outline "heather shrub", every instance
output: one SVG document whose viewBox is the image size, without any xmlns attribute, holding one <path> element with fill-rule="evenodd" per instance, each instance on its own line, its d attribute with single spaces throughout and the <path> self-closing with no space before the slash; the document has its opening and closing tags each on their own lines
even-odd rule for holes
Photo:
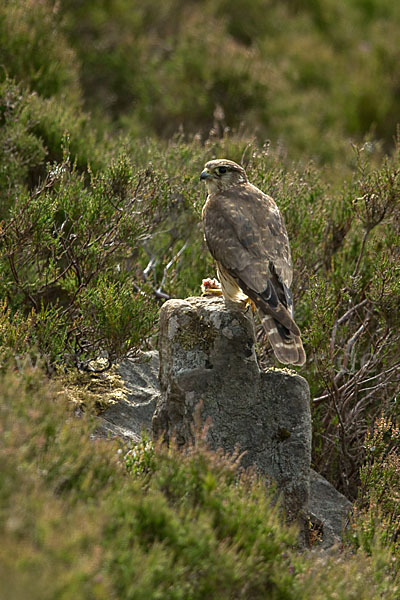
<svg viewBox="0 0 400 600">
<path fill-rule="evenodd" d="M 337 3 L 326 0 L 305 5 L 294 2 L 255 1 L 179 2 L 168 0 L 160 7 L 158 2 L 134 3 L 124 0 L 95 3 L 87 0 L 83 3 L 61 2 L 62 30 L 80 60 L 83 92 L 88 106 L 98 114 L 107 115 L 134 135 L 145 136 L 150 132 L 167 137 L 182 127 L 186 133 L 200 133 L 205 140 L 211 130 L 218 135 L 228 130 L 241 128 L 256 135 L 260 141 L 271 139 L 293 155 L 312 155 L 317 162 L 331 162 L 336 156 L 342 160 L 350 139 L 360 142 L 367 133 L 384 140 L 387 147 L 392 146 L 392 135 L 398 121 L 398 54 L 397 33 L 400 17 L 397 6 L 383 5 L 377 1 Z"/>
<path fill-rule="evenodd" d="M 0 552 L 1 597 L 21 599 L 27 596 L 36 599 L 60 597 L 67 598 L 107 598 L 110 594 L 109 582 L 101 572 L 101 564 L 104 559 L 104 551 L 98 543 L 106 515 L 102 506 L 104 489 L 109 487 L 116 470 L 116 454 L 103 444 L 89 441 L 91 426 L 86 419 L 77 420 L 67 406 L 65 398 L 58 387 L 49 386 L 38 369 L 10 373 L 0 376 L 0 452 L 2 468 L 0 478 L 0 526 L 2 541 Z"/>
<path fill-rule="evenodd" d="M 400 517 L 400 501 L 399 497 L 400 481 L 400 429 L 389 417 L 381 416 L 375 423 L 373 428 L 367 435 L 365 441 L 365 461 L 360 474 L 361 481 L 352 521 L 352 526 L 349 539 L 357 547 L 361 547 L 369 553 L 373 552 L 373 546 L 377 539 L 383 547 L 390 548 L 393 554 L 393 568 L 399 573 L 400 545 L 399 529 Z"/>
<path fill-rule="evenodd" d="M 80 170 L 87 169 L 89 163 L 94 171 L 105 164 L 101 148 L 96 146 L 98 136 L 93 132 L 88 118 L 71 105 L 63 106 L 55 98 L 43 99 L 35 93 L 29 92 L 23 86 L 8 78 L 0 77 L 0 158 L 1 162 L 0 179 L 0 194 L 1 198 L 0 217 L 7 218 L 9 210 L 19 196 L 34 187 L 46 177 L 46 162 L 62 161 L 65 147 L 68 146 L 73 161 Z"/>
<path fill-rule="evenodd" d="M 351 186 L 342 192 L 342 197 L 334 196 L 332 215 L 328 219 L 325 226 L 320 258 L 314 253 L 314 267 L 310 274 L 310 284 L 299 309 L 308 311 L 309 319 L 305 334 L 313 356 L 307 376 L 313 389 L 315 416 L 318 423 L 314 439 L 315 448 L 320 447 L 320 454 L 315 454 L 317 468 L 324 472 L 349 496 L 355 496 L 358 482 L 358 471 L 363 459 L 363 440 L 366 432 L 382 409 L 388 414 L 392 412 L 392 404 L 398 390 L 398 346 L 399 342 L 397 316 L 398 291 L 398 246 L 395 241 L 398 226 L 400 187 L 398 152 L 391 160 L 385 160 L 377 169 L 362 158 L 356 169 Z"/>
<path fill-rule="evenodd" d="M 11 210 L 10 218 L 3 229 L 0 240 L 0 255 L 2 271 L 1 294 L 4 299 L 2 316 L 3 342 L 10 343 L 9 350 L 14 354 L 35 349 L 51 364 L 61 361 L 85 368 L 94 357 L 105 356 L 110 361 L 138 347 L 151 328 L 155 317 L 155 308 L 128 260 L 137 247 L 138 239 L 149 231 L 152 221 L 156 216 L 153 187 L 146 174 L 134 171 L 127 157 L 121 156 L 103 174 L 92 175 L 89 185 L 85 180 L 87 175 L 78 172 L 66 155 L 63 163 L 49 166 L 46 178 L 36 189 L 20 194 Z"/>
<path fill-rule="evenodd" d="M 0 61 L 3 73 L 21 83 L 24 88 L 37 92 L 42 98 L 49 98 L 57 96 L 60 102 L 70 104 L 77 103 L 80 97 L 79 76 L 79 65 L 74 52 L 61 30 L 60 14 L 55 3 L 47 0 L 13 0 L 3 2 L 0 7 Z"/>
<path fill-rule="evenodd" d="M 264 485 L 251 473 L 240 473 L 234 459 L 210 452 L 198 436 L 196 444 L 185 454 L 174 448 L 153 448 L 148 441 L 135 454 L 111 441 L 90 439 L 95 424 L 86 416 L 74 417 L 68 396 L 56 385 L 45 380 L 39 369 L 27 368 L 3 374 L 0 379 L 0 454 L 2 466 L 0 478 L 0 527 L 3 543 L 0 549 L 0 587 L 9 599 L 32 598 L 133 598 L 274 598 L 297 599 L 334 597 L 341 598 L 393 598 L 398 588 L 386 571 L 391 560 L 380 550 L 379 560 L 368 558 L 361 550 L 344 560 L 334 554 L 309 561 L 305 555 L 296 552 L 296 533 L 284 524 L 276 509 L 271 508 Z"/>
<path fill-rule="evenodd" d="M 0 13 L 0 61 L 6 74 L 43 98 L 56 98 L 67 112 L 73 107 L 79 112 L 81 101 L 96 117 L 96 129 L 114 131 L 121 127 L 132 136 L 160 135 L 167 138 L 181 128 L 188 134 L 201 134 L 203 141 L 212 130 L 217 136 L 233 129 L 255 133 L 261 143 L 270 138 L 293 156 L 311 156 L 318 162 L 342 161 L 350 139 L 360 142 L 367 134 L 391 147 L 393 134 L 398 121 L 398 53 L 397 34 L 400 16 L 397 6 L 376 1 L 339 4 L 326 0 L 305 5 L 294 2 L 255 1 L 178 2 L 174 1 L 138 3 L 126 0 L 69 2 L 19 0 L 3 3 Z"/>
</svg>

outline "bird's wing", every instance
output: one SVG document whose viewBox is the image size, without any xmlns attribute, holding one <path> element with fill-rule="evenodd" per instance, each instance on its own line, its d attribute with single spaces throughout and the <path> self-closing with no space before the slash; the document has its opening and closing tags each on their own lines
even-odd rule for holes
<svg viewBox="0 0 400 600">
<path fill-rule="evenodd" d="M 300 336 L 300 331 L 293 319 L 291 294 L 289 289 L 292 279 L 292 267 L 289 243 L 282 217 L 274 201 L 251 184 L 231 186 L 226 190 L 212 194 L 208 199 L 203 211 L 204 228 L 206 241 L 211 253 L 219 264 L 219 271 L 228 273 L 257 307 L 265 330 L 274 349 L 275 354 L 282 363 L 302 365 L 306 359 Z"/>
<path fill-rule="evenodd" d="M 232 186 L 223 192 L 213 194 L 206 204 L 203 214 L 205 236 L 207 244 L 214 258 L 229 272 L 244 283 L 249 289 L 261 294 L 274 278 L 289 289 L 292 279 L 292 265 L 288 238 L 282 217 L 274 201 L 251 184 Z"/>
</svg>

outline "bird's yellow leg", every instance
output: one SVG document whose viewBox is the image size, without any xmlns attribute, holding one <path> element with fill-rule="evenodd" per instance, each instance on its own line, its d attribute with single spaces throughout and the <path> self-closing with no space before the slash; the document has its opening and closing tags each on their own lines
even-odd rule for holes
<svg viewBox="0 0 400 600">
<path fill-rule="evenodd" d="M 244 311 L 247 312 L 250 307 L 253 313 L 253 315 L 256 311 L 256 306 L 254 302 L 248 297 L 244 302 Z"/>
</svg>

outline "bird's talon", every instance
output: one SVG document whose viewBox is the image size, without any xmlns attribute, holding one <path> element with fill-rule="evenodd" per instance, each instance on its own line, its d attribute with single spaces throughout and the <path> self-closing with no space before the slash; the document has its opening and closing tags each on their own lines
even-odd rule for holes
<svg viewBox="0 0 400 600">
<path fill-rule="evenodd" d="M 246 314 L 251 307 L 251 309 L 252 311 L 254 315 L 256 311 L 256 307 L 254 302 L 249 298 L 247 298 L 244 302 L 245 307 L 244 311 Z"/>
</svg>

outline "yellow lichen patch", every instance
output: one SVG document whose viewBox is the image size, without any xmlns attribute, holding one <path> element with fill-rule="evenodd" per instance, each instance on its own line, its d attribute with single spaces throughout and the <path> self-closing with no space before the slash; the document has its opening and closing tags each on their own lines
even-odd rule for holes
<svg viewBox="0 0 400 600">
<path fill-rule="evenodd" d="M 126 399 L 128 391 L 123 380 L 119 374 L 116 366 L 114 365 L 107 371 L 103 373 L 97 373 L 83 372 L 76 370 L 72 370 L 66 373 L 59 374 L 57 378 L 62 383 L 63 391 L 69 400 L 76 405 L 89 410 L 93 410 L 97 413 L 101 412 L 111 405 L 119 401 Z"/>
<path fill-rule="evenodd" d="M 284 373 L 291 376 L 297 376 L 298 374 L 295 370 L 287 367 L 277 367 L 271 366 L 266 369 L 266 372 L 271 372 L 271 371 L 275 372 Z"/>
</svg>

